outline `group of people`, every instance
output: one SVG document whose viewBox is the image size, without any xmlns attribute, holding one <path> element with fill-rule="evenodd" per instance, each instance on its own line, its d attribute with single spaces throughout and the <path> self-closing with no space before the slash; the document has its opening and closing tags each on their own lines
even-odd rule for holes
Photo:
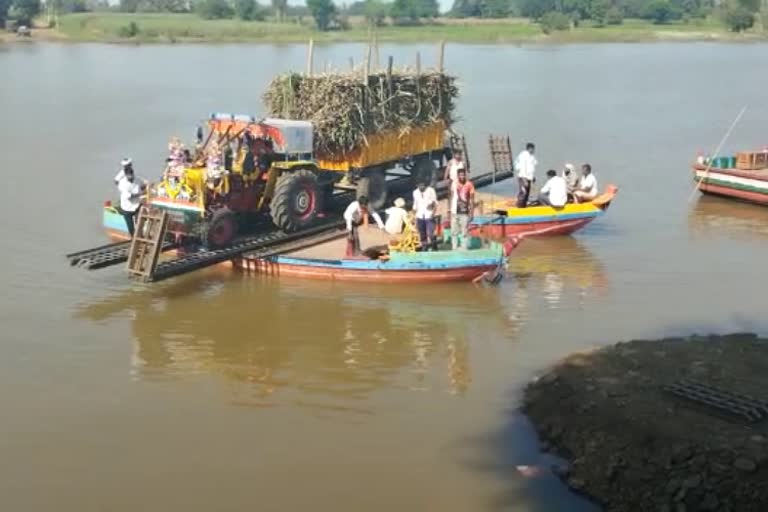
<svg viewBox="0 0 768 512">
<path fill-rule="evenodd" d="M 454 250 L 459 247 L 459 236 L 463 248 L 467 249 L 469 245 L 468 231 L 474 210 L 475 189 L 467 174 L 461 152 L 456 152 L 446 166 L 444 178 L 449 180 L 451 193 L 449 204 L 449 209 L 451 232 L 451 245 Z M 359 253 L 359 237 L 356 229 L 362 222 L 364 216 L 370 213 L 379 228 L 394 236 L 401 234 L 410 213 L 405 209 L 406 201 L 402 198 L 396 198 L 394 205 L 386 210 L 387 219 L 384 223 L 378 213 L 369 208 L 368 197 L 362 196 L 348 206 L 344 214 L 346 225 L 355 253 Z M 436 249 L 437 238 L 438 198 L 435 189 L 424 181 L 420 181 L 412 195 L 412 212 L 415 219 L 420 241 L 420 250 L 427 251 Z"/>
<path fill-rule="evenodd" d="M 135 227 L 135 220 L 140 208 L 143 196 L 146 190 L 147 183 L 137 183 L 131 158 L 126 158 L 121 161 L 121 169 L 114 178 L 114 182 L 117 187 L 120 198 L 120 203 L 118 209 L 125 221 L 129 233 L 133 238 Z"/>
<path fill-rule="evenodd" d="M 518 174 L 518 181 L 519 189 L 516 206 L 521 209 L 531 205 L 546 205 L 558 208 L 564 206 L 569 202 L 581 203 L 594 200 L 598 194 L 598 185 L 590 164 L 586 163 L 581 166 L 581 174 L 577 174 L 572 164 L 566 164 L 560 176 L 555 170 L 551 169 L 546 173 L 547 177 L 546 183 L 541 187 L 537 200 L 529 204 L 531 189 L 536 180 L 536 169 L 538 162 L 535 157 L 535 147 L 534 143 L 528 143 L 525 149 L 518 155 L 515 164 Z"/>
</svg>

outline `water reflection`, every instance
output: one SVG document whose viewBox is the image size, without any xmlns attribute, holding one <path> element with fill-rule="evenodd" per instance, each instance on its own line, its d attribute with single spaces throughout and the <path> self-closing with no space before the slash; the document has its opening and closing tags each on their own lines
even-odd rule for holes
<svg viewBox="0 0 768 512">
<path fill-rule="evenodd" d="M 510 260 L 509 271 L 515 285 L 514 296 L 518 305 L 517 317 L 524 317 L 523 310 L 531 295 L 542 297 L 548 308 L 559 308 L 568 298 L 568 294 L 572 294 L 579 308 L 583 306 L 585 299 L 591 294 L 604 297 L 609 289 L 608 276 L 601 261 L 585 246 L 575 238 L 568 237 L 546 239 L 529 239 L 517 249 Z"/>
<path fill-rule="evenodd" d="M 138 379 L 163 379 L 200 374 L 222 375 L 232 390 L 234 403 L 258 406 L 274 405 L 280 401 L 307 404 L 330 400 L 354 401 L 380 389 L 434 390 L 458 394 L 466 393 L 472 381 L 470 358 L 472 340 L 493 334 L 511 338 L 518 328 L 505 312 L 496 289 L 461 286 L 432 287 L 428 289 L 338 285 L 322 283 L 233 278 L 224 281 L 213 279 L 186 280 L 167 286 L 137 289 L 82 306 L 76 315 L 100 322 L 119 315 L 129 315 L 135 346 L 131 370 Z"/>
<path fill-rule="evenodd" d="M 701 196 L 689 214 L 689 225 L 694 233 L 705 236 L 716 234 L 723 236 L 738 236 L 743 238 L 760 237 L 768 237 L 768 208 L 761 206 L 733 200 L 709 196 Z"/>
</svg>

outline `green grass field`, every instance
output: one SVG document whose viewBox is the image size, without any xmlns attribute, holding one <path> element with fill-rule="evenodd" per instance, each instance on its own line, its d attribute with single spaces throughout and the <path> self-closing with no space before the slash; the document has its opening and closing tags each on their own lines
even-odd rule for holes
<svg viewBox="0 0 768 512">
<path fill-rule="evenodd" d="M 205 20 L 193 14 L 143 14 L 88 13 L 61 16 L 57 36 L 74 41 L 127 42 L 149 43 L 154 42 L 205 42 L 209 43 L 246 42 L 280 43 L 289 42 L 305 42 L 311 38 L 318 42 L 356 42 L 369 40 L 370 33 L 363 20 L 350 20 L 350 29 L 342 31 L 318 32 L 309 18 L 278 23 L 270 21 L 250 22 L 235 20 Z M 446 20 L 418 26 L 384 26 L 376 29 L 377 40 L 384 42 L 427 42 L 444 40 L 452 42 L 472 43 L 577 42 L 620 42 L 670 40 L 746 40 L 764 37 L 759 29 L 747 34 L 732 34 L 716 21 L 704 20 L 659 25 L 637 20 L 628 20 L 621 25 L 598 28 L 584 25 L 572 30 L 544 35 L 538 25 L 527 20 L 514 19 L 500 20 Z M 135 23 L 139 32 L 128 37 L 131 22 Z"/>
</svg>

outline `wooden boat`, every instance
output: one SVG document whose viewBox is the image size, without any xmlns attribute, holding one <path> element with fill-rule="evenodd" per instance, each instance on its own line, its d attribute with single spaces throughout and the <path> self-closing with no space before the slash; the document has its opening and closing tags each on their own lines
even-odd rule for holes
<svg viewBox="0 0 768 512">
<path fill-rule="evenodd" d="M 693 167 L 694 181 L 698 182 L 699 189 L 702 193 L 741 200 L 763 205 L 768 204 L 768 151 L 754 153 L 738 153 L 736 157 L 716 157 L 709 162 L 700 157 Z"/>
<path fill-rule="evenodd" d="M 318 258 L 293 255 L 277 256 L 260 259 L 244 257 L 235 261 L 236 266 L 249 273 L 340 281 L 350 281 L 388 283 L 419 283 L 470 282 L 502 267 L 507 253 L 500 244 L 493 243 L 487 248 L 464 250 L 450 250 L 430 252 L 392 252 L 386 259 Z"/>
<path fill-rule="evenodd" d="M 109 238 L 116 241 L 128 240 L 130 239 L 127 226 L 123 217 L 113 205 L 109 201 L 103 206 L 102 222 L 104 230 Z"/>
<path fill-rule="evenodd" d="M 618 191 L 617 187 L 609 184 L 604 193 L 588 203 L 570 203 L 561 208 L 556 208 L 549 206 L 533 206 L 525 208 L 516 208 L 514 199 L 493 202 L 483 209 L 496 213 L 493 215 L 476 215 L 470 225 L 470 233 L 476 236 L 498 239 L 529 236 L 546 236 L 569 235 L 582 228 L 606 212 Z"/>
</svg>

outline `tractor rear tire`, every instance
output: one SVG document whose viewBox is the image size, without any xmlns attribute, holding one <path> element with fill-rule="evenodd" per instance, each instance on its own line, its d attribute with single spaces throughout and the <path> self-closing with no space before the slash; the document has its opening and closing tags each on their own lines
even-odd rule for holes
<svg viewBox="0 0 768 512">
<path fill-rule="evenodd" d="M 411 175 L 415 186 L 421 182 L 427 183 L 427 186 L 434 187 L 437 182 L 437 167 L 432 159 L 427 157 L 417 159 L 414 163 L 411 172 Z"/>
<path fill-rule="evenodd" d="M 387 188 L 386 175 L 384 170 L 376 170 L 368 173 L 359 179 L 357 186 L 356 195 L 358 199 L 362 196 L 368 197 L 369 207 L 373 210 L 379 210 L 386 204 L 387 194 Z"/>
<path fill-rule="evenodd" d="M 210 249 L 216 249 L 224 247 L 231 244 L 237 234 L 237 221 L 233 212 L 227 208 L 223 207 L 215 211 L 209 220 L 204 223 L 201 235 L 201 239 L 204 245 Z"/>
<path fill-rule="evenodd" d="M 295 232 L 308 227 L 316 222 L 318 213 L 322 211 L 323 195 L 319 187 L 317 174 L 308 169 L 301 169 L 297 170 L 284 172 L 278 179 L 270 206 L 270 213 L 275 225 L 286 232 Z"/>
</svg>

